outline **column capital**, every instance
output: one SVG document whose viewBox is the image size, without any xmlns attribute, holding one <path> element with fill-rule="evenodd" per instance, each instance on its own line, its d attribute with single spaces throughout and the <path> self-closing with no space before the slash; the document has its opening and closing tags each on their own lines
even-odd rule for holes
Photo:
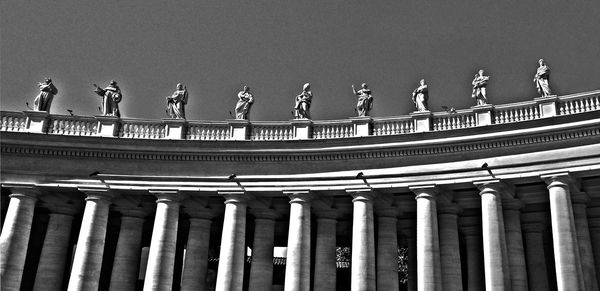
<svg viewBox="0 0 600 291">
<path fill-rule="evenodd" d="M 249 194 L 248 194 L 244 191 L 218 191 L 218 195 L 223 196 L 225 200 L 224 204 L 246 204 L 249 199 L 254 198 Z"/>
<path fill-rule="evenodd" d="M 517 199 L 502 199 L 502 206 L 503 210 L 520 210 L 524 205 L 524 204 L 521 200 Z"/>
<path fill-rule="evenodd" d="M 32 184 L 19 184 L 3 183 L 2 186 L 7 188 L 10 189 L 11 193 L 9 197 L 27 198 L 35 200 L 37 200 L 40 195 L 41 195 L 41 190 L 40 192 L 39 188 Z"/>
<path fill-rule="evenodd" d="M 472 183 L 480 190 L 480 195 L 487 194 L 501 195 L 501 194 L 505 193 L 504 198 L 512 198 L 515 196 L 514 189 L 501 180 L 499 179 L 491 179 L 493 180 L 476 181 Z"/>
<path fill-rule="evenodd" d="M 273 221 L 277 219 L 278 215 L 275 211 L 274 209 L 260 208 L 252 208 L 251 210 L 250 208 L 250 213 L 257 219 L 267 220 L 271 220 Z"/>
<path fill-rule="evenodd" d="M 375 198 L 377 197 L 377 194 L 371 189 L 353 189 L 349 190 L 346 190 L 346 193 L 353 197 L 352 202 L 359 201 L 364 201 L 373 203 Z"/>
<path fill-rule="evenodd" d="M 182 196 L 178 190 L 170 190 L 154 189 L 150 189 L 148 193 L 152 194 L 157 197 L 156 203 L 179 203 L 181 200 Z"/>
<path fill-rule="evenodd" d="M 310 190 L 301 190 L 297 191 L 284 191 L 283 193 L 287 196 L 288 196 L 290 200 L 289 204 L 296 203 L 310 203 L 314 198 L 314 196 Z"/>
<path fill-rule="evenodd" d="M 421 198 L 432 199 L 436 199 L 439 193 L 439 188 L 435 185 L 417 185 L 413 186 L 409 186 L 409 189 L 415 194 L 415 198 L 417 199 Z"/>
<path fill-rule="evenodd" d="M 458 204 L 454 203 L 441 203 L 437 205 L 437 208 L 438 214 L 446 214 L 457 215 L 461 213 L 462 209 Z"/>
<path fill-rule="evenodd" d="M 88 201 L 104 201 L 111 202 L 114 197 L 116 196 L 114 192 L 112 190 L 105 188 L 93 188 L 81 187 L 77 189 L 83 193 L 87 196 L 85 200 Z"/>
<path fill-rule="evenodd" d="M 547 184 L 547 188 L 555 187 L 559 187 L 568 188 L 573 181 L 573 179 L 570 174 L 569 172 L 562 172 L 560 173 L 556 173 L 540 175 L 540 178 Z"/>
<path fill-rule="evenodd" d="M 50 212 L 50 214 L 60 214 L 64 215 L 73 216 L 76 214 L 80 213 L 82 209 L 78 206 L 80 205 L 75 205 L 63 203 L 59 204 L 60 203 L 44 203 L 43 206 L 47 208 Z"/>
</svg>

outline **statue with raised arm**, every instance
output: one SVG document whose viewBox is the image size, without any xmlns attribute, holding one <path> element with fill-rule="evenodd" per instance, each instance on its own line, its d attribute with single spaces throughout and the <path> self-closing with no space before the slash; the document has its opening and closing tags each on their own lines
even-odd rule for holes
<svg viewBox="0 0 600 291">
<path fill-rule="evenodd" d="M 544 59 L 538 60 L 539 66 L 534 76 L 533 82 L 535 82 L 538 93 L 543 97 L 553 95 L 549 85 L 550 67 L 545 63 Z"/>
<path fill-rule="evenodd" d="M 295 119 L 311 119 L 310 112 L 310 108 L 313 96 L 312 92 L 310 90 L 310 84 L 306 83 L 303 87 L 303 91 L 298 95 L 297 95 L 295 100 L 294 115 Z"/>
<path fill-rule="evenodd" d="M 412 93 L 412 100 L 415 105 L 417 111 L 419 112 L 428 111 L 428 86 L 426 83 L 425 79 L 421 79 L 419 87 L 416 88 Z"/>
<path fill-rule="evenodd" d="M 372 108 L 373 104 L 373 98 L 371 94 L 371 90 L 368 87 L 366 83 L 362 83 L 361 88 L 357 92 L 353 84 L 352 87 L 353 93 L 358 96 L 358 99 L 356 107 L 357 112 L 359 117 L 369 116 L 369 113 Z"/>
<path fill-rule="evenodd" d="M 477 103 L 476 105 L 484 105 L 488 104 L 487 101 L 486 87 L 490 77 L 488 76 L 484 76 L 484 70 L 480 69 L 476 75 L 475 73 L 475 76 L 472 82 L 473 87 L 472 94 L 472 98 L 476 99 Z"/>
<path fill-rule="evenodd" d="M 93 85 L 95 88 L 94 92 L 103 98 L 102 103 L 102 114 L 105 116 L 113 116 L 120 117 L 120 113 L 118 105 L 121 100 L 122 100 L 122 96 L 121 91 L 116 81 L 112 80 L 108 86 L 103 89 L 94 84 Z"/>
<path fill-rule="evenodd" d="M 34 105 L 33 110 L 38 111 L 43 111 L 50 112 L 50 108 L 54 97 L 58 92 L 57 88 L 53 84 L 51 78 L 46 78 L 43 83 L 38 83 L 39 88 L 41 93 L 34 99 Z"/>
<path fill-rule="evenodd" d="M 167 107 L 166 111 L 170 118 L 177 119 L 185 119 L 185 105 L 187 104 L 188 96 L 187 88 L 180 83 L 178 83 L 174 92 L 171 96 L 166 96 L 166 105 Z"/>
<path fill-rule="evenodd" d="M 249 117 L 249 113 L 251 106 L 253 103 L 253 96 L 250 92 L 250 88 L 248 86 L 244 86 L 243 90 L 239 92 L 237 96 L 239 100 L 236 104 L 235 110 L 236 114 L 235 118 L 239 120 L 247 120 Z"/>
</svg>

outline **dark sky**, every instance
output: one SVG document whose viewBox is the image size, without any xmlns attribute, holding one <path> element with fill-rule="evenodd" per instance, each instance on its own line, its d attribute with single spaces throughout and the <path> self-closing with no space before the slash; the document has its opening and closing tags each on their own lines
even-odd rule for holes
<svg viewBox="0 0 600 291">
<path fill-rule="evenodd" d="M 402 115 L 414 111 L 410 97 L 420 78 L 426 78 L 430 87 L 430 107 L 436 112 L 443 105 L 465 108 L 473 105 L 470 82 L 479 67 L 492 77 L 487 91 L 490 102 L 496 104 L 530 100 L 537 95 L 532 80 L 539 57 L 545 58 L 552 69 L 551 85 L 558 95 L 600 89 L 600 1 L 420 1 L 413 3 L 406 1 L 139 1 L 25 1 L 3 0 L 0 5 L 0 91 L 2 110 L 26 110 L 25 101 L 32 103 L 38 92 L 37 83 L 50 76 L 59 90 L 52 107 L 51 113 L 67 114 L 66 109 L 72 109 L 77 115 L 97 115 L 100 98 L 92 92 L 94 82 L 103 87 L 112 79 L 118 82 L 125 96 L 121 105 L 123 116 L 137 118 L 165 118 L 164 97 L 171 94 L 179 81 L 187 85 L 191 97 L 186 112 L 188 119 L 221 120 L 227 119 L 237 100 L 236 95 L 244 83 L 251 87 L 256 100 L 251 113 L 251 120 L 289 120 L 294 98 L 305 82 L 311 82 L 314 95 L 312 114 L 314 119 L 339 119 L 353 116 L 356 98 L 352 95 L 351 84 L 369 83 L 375 99 L 372 117 Z"/>
</svg>

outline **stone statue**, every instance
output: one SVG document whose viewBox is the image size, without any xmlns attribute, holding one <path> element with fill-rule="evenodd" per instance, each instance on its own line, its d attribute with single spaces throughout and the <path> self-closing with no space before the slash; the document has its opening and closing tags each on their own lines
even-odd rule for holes
<svg viewBox="0 0 600 291">
<path fill-rule="evenodd" d="M 484 105 L 488 104 L 487 102 L 486 87 L 490 77 L 488 76 L 484 76 L 484 71 L 482 68 L 476 75 L 475 73 L 475 77 L 472 82 L 473 87 L 472 94 L 472 98 L 476 98 L 477 104 L 475 105 Z"/>
<path fill-rule="evenodd" d="M 113 79 L 105 89 L 100 88 L 95 84 L 92 85 L 96 88 L 94 92 L 103 98 L 102 105 L 102 114 L 105 116 L 113 116 L 120 117 L 120 113 L 118 103 L 122 100 L 122 96 L 121 91 L 116 82 Z"/>
<path fill-rule="evenodd" d="M 545 63 L 544 59 L 538 60 L 539 66 L 534 77 L 533 81 L 536 85 L 537 90 L 539 94 L 543 97 L 552 95 L 552 93 L 549 84 L 550 68 Z"/>
<path fill-rule="evenodd" d="M 188 100 L 188 95 L 187 88 L 180 83 L 178 83 L 174 92 L 171 96 L 166 96 L 166 103 L 167 107 L 166 111 L 170 118 L 179 119 L 185 119 L 185 106 Z"/>
<path fill-rule="evenodd" d="M 34 100 L 34 106 L 33 110 L 38 111 L 44 111 L 49 112 L 54 97 L 58 92 L 57 88 L 53 84 L 51 78 L 46 78 L 43 83 L 38 83 L 41 92 Z"/>
<path fill-rule="evenodd" d="M 417 111 L 419 112 L 428 111 L 428 86 L 426 83 L 425 79 L 421 79 L 420 82 L 420 86 L 415 89 L 412 93 L 412 100 L 415 105 Z"/>
<path fill-rule="evenodd" d="M 303 91 L 296 97 L 294 111 L 294 115 L 295 119 L 311 119 L 310 113 L 310 109 L 311 103 L 313 96 L 312 92 L 310 90 L 310 84 L 306 83 L 303 87 Z"/>
<path fill-rule="evenodd" d="M 368 87 L 366 83 L 362 83 L 361 88 L 363 88 L 357 91 L 356 92 L 354 85 L 352 85 L 352 89 L 354 94 L 358 96 L 358 100 L 356 108 L 359 117 L 369 116 L 369 113 L 372 108 L 373 104 L 373 98 L 371 94 L 371 90 Z"/>
<path fill-rule="evenodd" d="M 237 96 L 239 100 L 238 101 L 235 108 L 236 116 L 235 118 L 239 120 L 244 120 L 248 119 L 249 115 L 250 108 L 253 103 L 253 96 L 250 92 L 250 88 L 248 86 L 244 86 L 243 90 L 239 92 Z"/>
</svg>

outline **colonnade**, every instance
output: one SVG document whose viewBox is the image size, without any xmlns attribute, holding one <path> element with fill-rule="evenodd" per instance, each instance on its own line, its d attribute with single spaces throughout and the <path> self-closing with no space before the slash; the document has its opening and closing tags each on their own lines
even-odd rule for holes
<svg viewBox="0 0 600 291">
<path fill-rule="evenodd" d="M 479 218 L 461 216 L 462 209 L 442 187 L 434 185 L 416 185 L 409 187 L 416 199 L 416 226 L 400 222 L 398 208 L 372 189 L 347 189 L 348 201 L 352 202 L 351 273 L 351 290 L 399 290 L 397 254 L 400 237 L 403 233 L 409 248 L 409 290 L 549 290 L 555 281 L 549 279 L 547 270 L 554 266 L 557 290 L 598 290 L 600 246 L 600 217 L 589 219 L 587 212 L 588 195 L 577 190 L 568 172 L 540 177 L 547 184 L 554 263 L 546 261 L 553 255 L 544 253 L 543 221 L 521 212 L 523 205 L 509 184 L 500 180 L 479 181 L 474 183 L 480 193 L 481 213 Z M 245 273 L 249 271 L 248 290 L 271 290 L 273 282 L 273 253 L 275 226 L 279 215 L 269 207 L 253 207 L 250 202 L 257 198 L 244 192 L 219 192 L 225 201 L 216 286 L 216 290 L 243 290 Z M 289 220 L 284 290 L 336 290 L 336 231 L 338 214 L 335 208 L 329 208 L 315 192 L 307 191 L 284 191 L 289 199 Z M 86 196 L 82 221 L 70 271 L 67 290 L 97 290 L 99 286 L 109 211 L 115 194 L 106 190 L 79 188 Z M 12 192 L 0 239 L 0 256 L 1 282 L 3 290 L 20 290 L 34 212 L 40 193 L 35 187 L 9 186 Z M 189 198 L 176 191 L 150 191 L 156 198 L 156 208 L 143 290 L 170 290 L 174 280 L 174 270 L 181 205 Z M 76 209 L 67 205 L 51 205 L 48 224 L 35 279 L 34 290 L 61 290 L 63 273 L 69 272 L 66 262 L 69 234 Z M 110 290 L 135 290 L 138 279 L 143 222 L 148 213 L 134 207 L 122 208 L 114 207 L 122 216 L 110 281 Z M 190 225 L 180 285 L 182 290 L 205 290 L 211 224 L 215 214 L 201 208 L 188 213 Z M 254 217 L 254 233 L 250 269 L 245 271 L 246 234 L 248 213 Z"/>
</svg>

